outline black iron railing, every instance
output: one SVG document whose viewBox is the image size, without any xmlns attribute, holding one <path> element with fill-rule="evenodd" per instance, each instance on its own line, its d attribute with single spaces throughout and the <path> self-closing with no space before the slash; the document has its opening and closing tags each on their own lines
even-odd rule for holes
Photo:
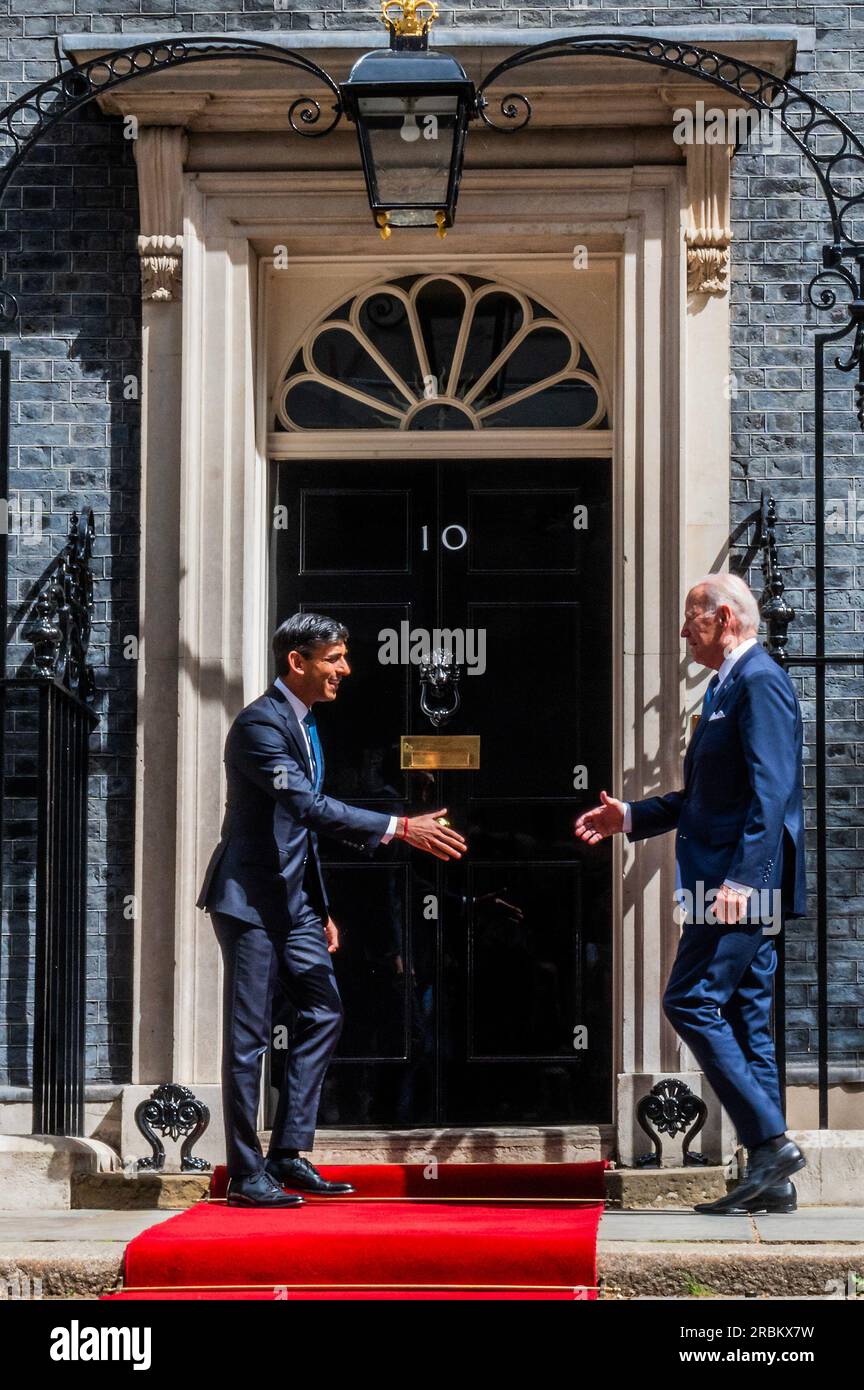
<svg viewBox="0 0 864 1390">
<path fill-rule="evenodd" d="M 829 1128 L 829 952 L 828 835 L 826 699 L 826 673 L 832 667 L 864 666 L 864 653 L 827 653 L 825 649 L 825 579 L 824 534 L 825 524 L 823 351 L 825 342 L 845 334 L 817 335 L 816 352 L 818 384 L 816 418 L 814 571 L 815 575 L 815 651 L 811 654 L 788 654 L 786 631 L 797 615 L 786 599 L 776 539 L 776 506 L 774 498 L 762 494 L 758 538 L 763 554 L 762 567 L 765 583 L 760 608 L 768 630 L 767 650 L 783 668 L 813 670 L 815 681 L 815 738 L 813 742 L 813 762 L 815 778 L 815 920 L 816 1059 L 819 1129 Z M 786 924 L 775 940 L 778 956 L 774 1006 L 775 1047 L 783 1094 L 787 1081 L 786 1002 Z"/>
<path fill-rule="evenodd" d="M 93 513 L 72 514 L 68 543 L 50 569 L 22 626 L 22 636 L 33 644 L 31 668 L 0 681 L 0 708 L 6 742 L 7 722 L 38 730 L 35 757 L 26 752 L 19 768 L 13 747 L 11 773 L 3 763 L 0 802 L 11 788 L 19 805 L 35 807 L 35 988 L 33 1054 L 33 1133 L 82 1135 L 85 1069 L 87 878 L 88 850 L 87 818 L 90 735 L 99 718 L 92 706 L 95 681 L 86 657 L 93 609 L 90 564 L 94 535 Z"/>
<path fill-rule="evenodd" d="M 87 811 L 89 738 L 98 716 L 63 685 L 54 680 L 38 684 L 39 724 L 36 931 L 36 985 L 33 1054 L 33 1132 L 60 1135 L 82 1135 L 85 1069 L 86 967 Z"/>
</svg>

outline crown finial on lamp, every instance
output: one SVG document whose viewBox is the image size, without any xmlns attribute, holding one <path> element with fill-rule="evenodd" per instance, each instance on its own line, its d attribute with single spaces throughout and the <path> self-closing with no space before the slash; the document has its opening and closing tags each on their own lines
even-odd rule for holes
<svg viewBox="0 0 864 1390">
<path fill-rule="evenodd" d="M 429 26 L 438 18 L 438 6 L 435 0 L 382 0 L 381 16 L 390 33 L 391 43 L 395 46 L 406 40 L 423 40 L 424 44 L 428 39 Z"/>
</svg>

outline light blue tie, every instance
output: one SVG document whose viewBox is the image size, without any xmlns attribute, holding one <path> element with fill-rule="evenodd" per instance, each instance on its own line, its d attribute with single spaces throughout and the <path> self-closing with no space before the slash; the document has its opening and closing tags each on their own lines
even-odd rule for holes
<svg viewBox="0 0 864 1390">
<path fill-rule="evenodd" d="M 313 781 L 314 791 L 319 792 L 321 785 L 321 771 L 323 764 L 322 752 L 314 712 L 310 710 L 303 720 L 308 732 L 312 755 Z"/>
<path fill-rule="evenodd" d="M 700 717 L 704 718 L 708 713 L 712 704 L 719 682 L 719 673 L 715 673 L 711 679 L 705 693 Z"/>
</svg>

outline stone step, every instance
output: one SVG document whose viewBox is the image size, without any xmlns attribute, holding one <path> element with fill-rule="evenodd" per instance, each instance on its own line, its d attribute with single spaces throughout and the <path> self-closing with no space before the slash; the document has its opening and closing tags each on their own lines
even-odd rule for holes
<svg viewBox="0 0 864 1390">
<path fill-rule="evenodd" d="M 671 1168 L 613 1168 L 605 1173 L 606 1200 L 609 1208 L 624 1210 L 678 1210 L 691 1208 L 698 1202 L 712 1201 L 724 1195 L 732 1184 L 727 1177 L 729 1169 L 719 1166 L 688 1166 Z"/>
<path fill-rule="evenodd" d="M 185 1209 L 206 1196 L 209 1186 L 209 1174 L 134 1173 L 128 1175 L 124 1172 L 75 1173 L 71 1178 L 70 1205 L 76 1209 L 131 1210 Z M 720 1167 L 689 1167 L 658 1169 L 613 1169 L 606 1172 L 606 1198 L 609 1208 L 639 1210 L 688 1209 L 698 1202 L 715 1200 L 727 1191 L 726 1170 Z"/>
<path fill-rule="evenodd" d="M 210 1173 L 181 1174 L 145 1172 L 140 1173 L 112 1172 L 73 1174 L 70 1185 L 70 1205 L 72 1209 L 125 1210 L 141 1210 L 186 1209 L 207 1196 L 210 1184 Z"/>
<path fill-rule="evenodd" d="M 818 1243 L 771 1244 L 720 1242 L 632 1242 L 598 1241 L 598 1278 L 604 1298 L 619 1299 L 648 1298 L 815 1298 L 854 1299 L 864 1305 L 864 1271 L 864 1250 L 860 1244 Z"/>
<path fill-rule="evenodd" d="M 854 1299 L 857 1289 L 864 1289 L 864 1257 L 861 1247 L 832 1243 L 762 1245 L 726 1242 L 629 1242 L 600 1240 L 598 1247 L 598 1275 L 602 1298 L 616 1300 L 647 1298 L 815 1298 Z M 121 1286 L 124 1241 L 72 1241 L 53 1244 L 26 1242 L 15 1244 L 0 1243 L 0 1299 L 92 1299 Z M 857 1300 L 864 1304 L 864 1294 L 858 1293 Z"/>
</svg>

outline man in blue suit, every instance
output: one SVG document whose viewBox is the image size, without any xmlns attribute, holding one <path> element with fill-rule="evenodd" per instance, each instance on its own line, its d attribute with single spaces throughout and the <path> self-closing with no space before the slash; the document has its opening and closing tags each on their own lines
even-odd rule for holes
<svg viewBox="0 0 864 1390">
<path fill-rule="evenodd" d="M 769 1015 L 776 962 L 774 939 L 783 915 L 794 918 L 807 912 L 802 785 L 802 717 L 790 678 L 757 641 L 760 611 L 746 583 L 735 575 L 717 574 L 700 579 L 687 596 L 681 634 L 689 643 L 692 659 L 715 671 L 707 689 L 698 726 L 686 750 L 683 789 L 628 804 L 601 793 L 602 804 L 578 817 L 574 833 L 589 845 L 623 830 L 633 842 L 676 829 L 677 897 L 684 928 L 663 1000 L 665 1014 L 693 1053 L 749 1152 L 745 1179 L 727 1197 L 695 1208 L 704 1212 L 795 1210 L 796 1196 L 791 1174 L 806 1165 L 802 1153 L 787 1135 Z"/>
<path fill-rule="evenodd" d="M 196 905 L 210 913 L 224 961 L 222 1088 L 230 1205 L 281 1207 L 303 1204 L 302 1191 L 328 1196 L 353 1191 L 350 1185 L 327 1182 L 301 1151 L 312 1149 L 319 1099 L 326 1070 L 342 1029 L 343 1011 L 330 956 L 338 947 L 338 929 L 332 921 L 318 851 L 319 832 L 366 852 L 397 838 L 440 859 L 460 858 L 466 841 L 442 820 L 447 808 L 408 819 L 354 807 L 321 794 L 324 760 L 312 705 L 334 700 L 349 670 L 346 627 L 315 613 L 299 613 L 282 623 L 271 640 L 277 674 L 267 691 L 237 714 L 225 741 L 227 796 L 220 840 L 212 855 Z M 256 1135 L 261 1062 L 269 1042 L 273 988 L 278 976 L 298 1015 L 265 1161 Z"/>
</svg>

